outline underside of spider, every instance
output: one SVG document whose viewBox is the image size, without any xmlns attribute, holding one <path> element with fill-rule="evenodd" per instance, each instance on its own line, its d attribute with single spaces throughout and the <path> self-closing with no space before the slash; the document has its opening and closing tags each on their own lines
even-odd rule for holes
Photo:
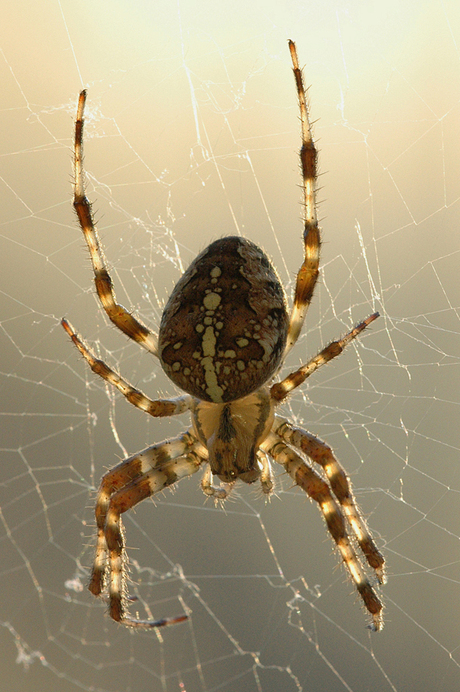
<svg viewBox="0 0 460 692">
<path fill-rule="evenodd" d="M 384 583 L 384 561 L 356 504 L 349 479 L 328 444 L 276 414 L 278 406 L 317 369 L 339 355 L 379 314 L 373 313 L 342 338 L 331 343 L 307 363 L 277 382 L 273 381 L 300 334 L 319 273 L 320 235 L 316 207 L 317 154 L 312 136 L 303 82 L 294 42 L 289 43 L 300 108 L 302 143 L 300 154 L 304 195 L 303 261 L 297 276 L 292 308 L 289 312 L 284 289 L 270 260 L 260 248 L 246 238 L 229 236 L 213 242 L 197 257 L 176 284 L 164 310 L 158 337 L 117 302 L 85 190 L 82 162 L 83 122 L 86 92 L 80 93 L 75 130 L 75 183 L 74 206 L 90 252 L 97 293 L 107 315 L 118 328 L 158 358 L 167 375 L 183 393 L 175 398 L 151 400 L 96 357 L 67 321 L 61 320 L 64 328 L 93 371 L 119 390 L 130 403 L 154 417 L 169 416 L 190 412 L 191 427 L 177 437 L 149 447 L 118 464 L 103 476 L 96 500 L 97 547 L 89 588 L 96 597 L 108 593 L 109 613 L 114 620 L 132 627 L 158 627 L 186 620 L 187 614 L 159 620 L 138 620 L 129 615 L 126 582 L 126 559 L 121 515 L 140 502 L 203 468 L 202 491 L 216 500 L 225 500 L 237 479 L 249 484 L 258 481 L 267 497 L 273 490 L 272 462 L 279 463 L 301 489 L 318 504 L 330 534 L 372 620 L 371 628 L 378 631 L 382 626 L 382 603 L 364 568 L 366 561 L 380 584 Z"/>
</svg>

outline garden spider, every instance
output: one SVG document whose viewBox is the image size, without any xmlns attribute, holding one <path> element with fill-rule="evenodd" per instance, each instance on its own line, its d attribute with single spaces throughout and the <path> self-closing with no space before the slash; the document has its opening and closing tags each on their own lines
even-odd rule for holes
<svg viewBox="0 0 460 692">
<path fill-rule="evenodd" d="M 365 573 L 354 547 L 356 542 L 380 584 L 384 583 L 384 558 L 378 550 L 356 504 L 348 477 L 328 445 L 308 432 L 296 427 L 275 413 L 278 406 L 319 367 L 339 355 L 379 314 L 372 314 L 342 338 L 328 345 L 316 357 L 277 383 L 271 382 L 299 336 L 318 276 L 320 237 L 316 208 L 317 154 L 311 133 L 303 81 L 294 42 L 289 43 L 299 102 L 302 139 L 300 156 L 304 191 L 304 259 L 297 276 L 292 311 L 288 314 L 285 294 L 274 267 L 261 249 L 243 237 L 224 237 L 212 243 L 195 259 L 177 283 L 163 312 L 158 338 L 117 302 L 92 216 L 91 205 L 85 195 L 82 159 L 83 121 L 86 91 L 80 93 L 75 130 L 75 181 L 74 206 L 91 255 L 97 293 L 107 315 L 118 328 L 158 358 L 167 375 L 185 393 L 172 399 L 152 400 L 133 387 L 92 353 L 64 318 L 61 323 L 93 371 L 119 390 L 131 404 L 155 417 L 170 416 L 190 411 L 192 426 L 177 437 L 155 444 L 116 465 L 103 476 L 96 500 L 97 547 L 88 589 L 97 596 L 108 590 L 109 613 L 114 620 L 132 627 L 158 627 L 186 620 L 187 615 L 153 621 L 135 619 L 127 612 L 126 562 L 121 513 L 204 467 L 200 488 L 217 501 L 225 499 L 238 479 L 249 484 L 259 480 L 263 493 L 269 496 L 274 486 L 270 460 L 280 463 L 296 484 L 318 503 L 329 531 L 372 620 L 371 629 L 382 629 L 382 603 Z M 307 457 L 322 468 L 319 473 L 307 461 Z"/>
</svg>

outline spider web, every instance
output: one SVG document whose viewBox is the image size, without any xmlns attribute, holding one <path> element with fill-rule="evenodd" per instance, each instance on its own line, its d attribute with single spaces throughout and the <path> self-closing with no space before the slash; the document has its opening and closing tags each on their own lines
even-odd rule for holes
<svg viewBox="0 0 460 692">
<path fill-rule="evenodd" d="M 456 2 L 364 3 L 176 3 L 26 3 L 6 4 L 2 24 L 1 232 L 2 272 L 1 351 L 2 437 L 0 513 L 2 561 L 0 572 L 2 675 L 7 690 L 199 691 L 422 690 L 453 692 L 460 685 L 459 362 L 459 247 L 460 15 Z M 105 360 L 152 397 L 174 391 L 152 358 L 109 326 L 94 297 L 90 264 L 71 207 L 71 137 L 78 89 L 89 86 L 85 148 L 89 189 L 119 300 L 156 328 L 166 298 L 184 267 L 210 240 L 240 232 L 266 248 L 290 292 L 301 255 L 298 154 L 300 140 L 296 96 L 285 39 L 295 38 L 310 94 L 322 169 L 323 262 L 321 279 L 305 329 L 286 366 L 286 372 L 378 308 L 382 316 L 364 337 L 293 396 L 285 414 L 329 442 L 350 474 L 359 503 L 388 561 L 389 581 L 384 590 L 386 625 L 381 634 L 370 634 L 356 595 L 338 563 L 317 508 L 278 471 L 276 494 L 268 505 L 255 489 L 240 485 L 223 509 L 205 501 L 196 477 L 126 515 L 125 523 L 131 566 L 132 612 L 159 618 L 192 610 L 189 622 L 157 632 L 134 632 L 115 626 L 86 588 L 94 541 L 93 510 L 95 489 L 104 470 L 123 457 L 186 428 L 186 417 L 156 422 L 134 409 L 90 373 L 58 324 L 65 314 Z"/>
</svg>

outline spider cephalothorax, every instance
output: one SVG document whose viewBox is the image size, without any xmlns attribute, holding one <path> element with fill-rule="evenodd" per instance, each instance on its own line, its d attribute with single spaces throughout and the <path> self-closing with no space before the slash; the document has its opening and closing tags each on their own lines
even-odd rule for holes
<svg viewBox="0 0 460 692">
<path fill-rule="evenodd" d="M 86 92 L 80 93 L 75 132 L 75 186 L 74 205 L 89 249 L 95 276 L 96 291 L 108 316 L 117 327 L 159 359 L 167 375 L 184 393 L 176 398 L 152 400 L 95 357 L 66 320 L 61 323 L 94 372 L 117 388 L 131 404 L 155 417 L 176 415 L 190 411 L 192 426 L 179 436 L 151 446 L 118 464 L 103 476 L 96 501 L 97 546 L 89 587 L 97 597 L 108 591 L 110 617 L 132 627 L 159 627 L 187 619 L 187 615 L 159 620 L 138 620 L 127 614 L 126 563 L 121 515 L 136 504 L 204 467 L 201 485 L 204 494 L 224 501 L 237 479 L 251 484 L 258 480 L 266 496 L 274 490 L 270 460 L 281 464 L 297 485 L 318 503 L 329 531 L 371 618 L 373 630 L 382 628 L 382 602 L 366 574 L 353 543 L 357 544 L 380 584 L 384 582 L 384 558 L 378 550 L 356 504 L 348 477 L 327 444 L 276 414 L 276 408 L 319 367 L 339 355 L 379 314 L 372 314 L 339 340 L 331 343 L 307 363 L 276 383 L 272 381 L 299 336 L 318 276 L 320 240 L 315 197 L 317 155 L 310 128 L 303 81 L 294 43 L 289 42 L 299 101 L 302 132 L 301 162 L 304 194 L 303 260 L 297 276 L 292 308 L 289 315 L 284 291 L 273 265 L 262 250 L 245 238 L 229 237 L 213 242 L 195 259 L 177 283 L 163 313 L 158 337 L 117 302 L 84 188 L 82 161 L 83 118 Z M 308 460 L 319 466 L 318 472 Z"/>
</svg>

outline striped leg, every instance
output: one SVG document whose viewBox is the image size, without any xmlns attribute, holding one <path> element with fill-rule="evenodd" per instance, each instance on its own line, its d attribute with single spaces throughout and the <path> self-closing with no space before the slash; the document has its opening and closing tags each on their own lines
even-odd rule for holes
<svg viewBox="0 0 460 692">
<path fill-rule="evenodd" d="M 381 629 L 383 625 L 382 616 L 383 605 L 364 572 L 359 559 L 347 535 L 346 521 L 339 505 L 333 498 L 329 487 L 319 474 L 310 467 L 295 451 L 290 448 L 274 433 L 270 434 L 261 446 L 266 451 L 271 455 L 274 460 L 282 465 L 297 485 L 303 489 L 309 496 L 318 503 L 329 531 L 339 550 L 344 563 L 373 621 L 371 628 L 376 631 Z"/>
<path fill-rule="evenodd" d="M 321 241 L 316 208 L 317 153 L 313 139 L 309 120 L 308 109 L 302 75 L 298 60 L 295 44 L 289 40 L 289 45 L 298 95 L 300 111 L 302 142 L 300 157 L 303 180 L 304 200 L 304 259 L 297 276 L 293 306 L 291 314 L 285 354 L 288 353 L 299 337 L 318 277 Z"/>
<path fill-rule="evenodd" d="M 326 364 L 331 360 L 341 354 L 347 345 L 353 340 L 370 324 L 379 317 L 379 313 L 374 313 L 345 335 L 342 339 L 332 342 L 319 353 L 304 365 L 296 371 L 290 374 L 280 382 L 276 383 L 271 387 L 270 392 L 271 398 L 279 402 L 283 401 L 293 390 L 299 386 L 312 374 L 320 367 Z"/>
<path fill-rule="evenodd" d="M 117 373 L 110 368 L 101 360 L 96 358 L 94 354 L 75 332 L 71 324 L 65 318 L 60 322 L 76 347 L 94 372 L 119 390 L 127 400 L 130 403 L 136 407 L 154 417 L 160 417 L 176 415 L 183 413 L 189 409 L 193 400 L 191 396 L 187 394 L 170 399 L 160 400 L 152 400 L 139 390 L 136 389 Z"/>
<path fill-rule="evenodd" d="M 83 163 L 83 138 L 84 110 L 86 99 L 86 91 L 81 91 L 79 98 L 75 130 L 74 159 L 75 182 L 74 191 L 74 207 L 88 247 L 94 271 L 96 289 L 102 305 L 111 321 L 128 336 L 137 342 L 147 350 L 158 357 L 157 342 L 155 335 L 121 305 L 117 303 L 113 285 L 107 269 L 102 249 L 100 244 L 96 227 L 92 216 L 91 205 L 85 194 Z"/>
<path fill-rule="evenodd" d="M 102 477 L 96 500 L 95 516 L 98 535 L 95 559 L 90 580 L 89 589 L 94 595 L 99 596 L 104 588 L 104 578 L 107 566 L 107 546 L 105 533 L 108 509 L 112 496 L 139 478 L 147 471 L 165 462 L 187 454 L 194 440 L 190 434 L 186 433 L 173 439 L 158 444 L 148 448 L 142 452 L 121 462 L 110 470 Z"/>
<path fill-rule="evenodd" d="M 130 626 L 155 627 L 171 624 L 187 619 L 185 615 L 158 621 L 138 621 L 130 617 L 125 610 L 126 598 L 126 561 L 121 514 L 130 509 L 140 502 L 198 470 L 205 459 L 199 455 L 201 444 L 194 449 L 195 440 L 191 434 L 185 433 L 176 438 L 153 446 L 122 462 L 104 475 L 98 494 L 96 506 L 96 520 L 98 532 L 96 554 L 88 590 L 97 596 L 101 595 L 106 579 L 109 592 L 109 610 L 111 617 L 117 621 Z"/>
<path fill-rule="evenodd" d="M 357 506 L 348 477 L 328 445 L 308 432 L 294 426 L 281 418 L 277 418 L 273 429 L 285 442 L 301 451 L 316 463 L 322 467 L 329 481 L 332 490 L 344 513 L 362 551 L 368 563 L 375 571 L 380 584 L 384 584 L 386 580 L 384 567 L 385 563 L 384 558 L 378 549 Z"/>
</svg>

